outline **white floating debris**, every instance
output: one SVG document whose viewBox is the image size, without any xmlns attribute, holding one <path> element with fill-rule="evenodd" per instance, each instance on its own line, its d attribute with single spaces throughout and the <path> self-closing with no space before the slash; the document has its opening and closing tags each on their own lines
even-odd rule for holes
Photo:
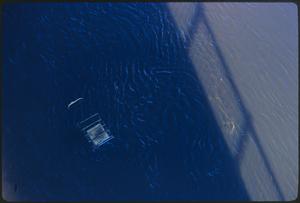
<svg viewBox="0 0 300 203">
<path fill-rule="evenodd" d="M 77 103 L 78 102 L 84 99 L 85 98 L 81 98 L 81 97 L 73 101 L 68 104 L 67 108 L 70 109 L 70 107 Z"/>
</svg>

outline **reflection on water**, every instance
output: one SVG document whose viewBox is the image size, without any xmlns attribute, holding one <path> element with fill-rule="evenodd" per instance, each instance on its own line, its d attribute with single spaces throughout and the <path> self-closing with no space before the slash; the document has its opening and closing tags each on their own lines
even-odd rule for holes
<svg viewBox="0 0 300 203">
<path fill-rule="evenodd" d="M 281 119 L 280 124 L 285 124 L 275 134 L 269 129 L 263 132 L 261 126 L 267 123 L 257 116 L 258 112 L 265 115 L 269 114 L 267 108 L 259 110 L 261 103 L 247 107 L 246 103 L 251 97 L 254 91 L 256 99 L 263 98 L 262 102 L 269 103 L 270 107 L 279 102 L 281 108 L 285 105 L 293 107 L 295 112 L 297 108 L 293 101 L 296 97 L 296 78 L 286 77 L 286 83 L 290 84 L 290 88 L 286 93 L 279 88 L 274 91 L 270 86 L 280 75 L 282 64 L 296 60 L 296 55 L 290 54 L 277 64 L 275 59 L 282 56 L 282 51 L 276 51 L 276 47 L 281 47 L 281 40 L 286 42 L 285 52 L 293 50 L 296 46 L 286 46 L 288 43 L 296 41 L 296 30 L 294 25 L 295 15 L 293 6 L 286 4 L 223 4 L 169 3 L 168 7 L 179 29 L 183 31 L 182 36 L 186 43 L 189 50 L 189 54 L 200 81 L 203 86 L 226 142 L 235 161 L 239 165 L 244 183 L 253 200 L 275 200 L 294 199 L 297 189 L 297 182 L 293 177 L 297 172 L 297 167 L 294 163 L 296 159 L 289 156 L 296 155 L 295 148 L 296 144 L 290 145 L 287 140 L 282 140 L 281 134 L 289 133 L 289 139 L 296 140 L 297 136 L 295 131 L 297 124 L 292 125 L 289 129 L 290 121 Z M 231 72 L 243 57 L 244 49 L 251 56 L 257 54 L 252 52 L 273 51 L 271 61 L 258 56 L 254 57 L 251 62 L 248 58 L 243 59 L 254 66 L 259 67 L 266 64 L 272 64 L 274 68 L 264 67 L 263 72 L 256 73 L 254 68 L 249 70 L 242 66 L 238 66 L 235 72 L 239 69 L 244 71 L 237 74 Z M 280 168 L 281 163 L 278 163 L 278 157 L 274 157 L 274 150 L 282 151 L 289 144 L 291 150 L 282 152 L 279 157 L 288 156 L 286 163 L 287 169 L 293 171 L 291 175 L 285 176 L 286 168 Z M 285 31 L 277 31 L 278 35 L 284 36 L 279 40 L 270 34 L 277 29 L 278 24 L 282 25 L 284 21 L 288 24 Z M 251 43 L 262 48 L 252 48 L 242 40 L 244 36 L 243 29 L 247 29 L 248 38 L 251 38 Z M 266 34 L 272 38 L 270 45 L 264 47 L 259 44 Z M 281 94 L 288 98 L 293 94 L 292 100 L 283 100 L 273 95 Z M 231 33 L 218 23 L 223 21 L 228 23 L 227 29 L 234 28 Z M 248 72 L 254 76 L 248 75 L 247 80 L 242 83 L 236 83 Z M 271 142 L 278 138 L 277 149 L 269 148 Z M 275 23 L 269 19 L 271 15 L 280 18 L 282 22 Z M 274 124 L 280 115 L 273 114 L 267 116 L 268 121 L 272 117 Z M 290 68 L 289 75 L 298 68 L 296 61 Z M 243 13 L 252 13 L 253 17 L 246 20 Z M 250 81 L 255 81 L 258 76 L 264 80 L 259 82 L 255 85 Z M 250 83 L 241 95 L 243 83 Z M 233 67 L 228 66 L 227 58 L 235 61 L 229 61 Z M 224 38 L 228 40 L 227 48 L 224 44 Z M 285 114 L 293 115 L 289 108 Z M 226 59 L 224 53 L 220 47 L 226 49 Z M 268 124 L 268 128 L 274 128 L 273 124 Z M 220 38 L 217 39 L 214 29 L 219 31 L 216 35 Z M 269 92 L 273 93 L 272 97 L 268 97 Z M 294 15 L 285 15 L 290 11 Z M 237 21 L 237 17 L 241 17 L 241 22 Z M 263 91 L 257 91 L 258 85 Z M 261 12 L 253 11 L 260 8 Z M 278 111 L 273 106 L 272 111 Z M 270 16 L 264 15 L 268 11 Z M 236 36 L 233 41 L 231 35 Z M 268 135 L 272 135 L 271 141 Z M 236 42 L 242 45 L 233 44 Z M 255 168 L 252 167 L 255 162 Z"/>
<path fill-rule="evenodd" d="M 240 171 L 240 164 L 236 159 L 226 134 L 232 135 L 234 141 L 240 135 L 240 119 L 244 119 L 244 111 L 240 111 L 242 103 L 236 100 L 236 95 L 225 69 L 218 64 L 221 59 L 215 44 L 205 20 L 203 8 L 189 4 L 120 4 L 33 4 L 5 5 L 4 10 L 4 77 L 5 95 L 3 103 L 4 107 L 4 154 L 3 185 L 5 198 L 13 200 L 103 200 L 107 199 L 180 200 L 230 200 L 234 199 L 249 200 L 250 198 Z M 82 135 L 66 122 L 71 119 L 65 107 L 71 98 L 84 97 L 90 110 L 95 108 L 114 136 L 108 145 L 103 145 L 98 152 L 91 151 Z M 218 112 L 222 112 L 226 122 L 222 123 Z M 221 105 L 217 111 L 213 106 L 219 101 Z M 17 190 L 13 190 L 15 184 L 19 185 Z M 199 21 L 199 27 L 192 28 Z M 211 60 L 217 65 L 212 67 Z M 229 116 L 230 109 L 234 114 Z"/>
</svg>

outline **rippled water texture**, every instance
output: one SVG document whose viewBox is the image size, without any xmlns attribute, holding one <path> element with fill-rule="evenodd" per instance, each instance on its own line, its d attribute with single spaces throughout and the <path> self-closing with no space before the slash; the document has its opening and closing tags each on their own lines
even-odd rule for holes
<svg viewBox="0 0 300 203">
<path fill-rule="evenodd" d="M 212 110 L 206 94 L 188 54 L 189 38 L 183 36 L 166 5 L 161 3 L 149 4 L 94 4 L 28 4 L 8 5 L 4 7 L 4 80 L 4 139 L 4 152 L 3 161 L 5 165 L 4 179 L 7 183 L 5 197 L 14 200 L 104 200 L 108 199 L 171 200 L 237 199 L 248 200 L 249 196 L 244 185 L 237 165 L 233 159 Z M 85 104 L 89 111 L 98 112 L 112 134 L 115 138 L 95 152 L 91 150 L 86 140 L 71 123 L 72 117 L 66 108 L 69 102 L 80 97 L 85 98 Z M 200 53 L 197 57 L 201 59 Z"/>
</svg>

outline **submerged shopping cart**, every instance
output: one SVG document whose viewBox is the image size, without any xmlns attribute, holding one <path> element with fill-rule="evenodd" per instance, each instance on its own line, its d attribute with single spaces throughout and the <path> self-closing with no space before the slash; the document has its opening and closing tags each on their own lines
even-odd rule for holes
<svg viewBox="0 0 300 203">
<path fill-rule="evenodd" d="M 90 143 L 92 143 L 93 147 L 96 148 L 97 148 L 104 144 L 113 138 L 108 129 L 106 129 L 104 124 L 101 119 L 98 113 L 95 113 L 82 121 L 78 123 L 78 126 L 84 134 Z"/>
<path fill-rule="evenodd" d="M 90 114 L 90 115 L 85 117 L 85 112 L 82 111 L 82 108 L 79 114 L 82 119 L 83 117 L 82 121 L 81 119 L 76 121 L 76 125 L 81 131 L 87 139 L 89 143 L 91 143 L 93 149 L 97 149 L 98 148 L 109 141 L 114 138 L 111 134 L 109 130 L 105 126 L 105 125 L 101 119 L 99 113 Z M 78 105 L 79 101 L 81 104 L 83 99 L 79 100 L 77 98 L 76 102 L 70 103 L 73 105 L 68 105 L 68 109 L 70 109 L 70 110 L 74 107 L 79 108 Z"/>
</svg>

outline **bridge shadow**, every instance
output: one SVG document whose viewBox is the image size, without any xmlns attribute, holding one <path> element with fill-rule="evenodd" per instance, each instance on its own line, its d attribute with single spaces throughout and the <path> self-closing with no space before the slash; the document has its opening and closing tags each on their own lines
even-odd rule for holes
<svg viewBox="0 0 300 203">
<path fill-rule="evenodd" d="M 133 200 L 251 200 L 239 171 L 239 163 L 243 156 L 243 148 L 239 149 L 239 157 L 233 157 L 227 145 L 202 83 L 197 76 L 194 65 L 186 48 L 191 46 L 198 23 L 204 23 L 213 39 L 215 50 L 237 99 L 241 101 L 240 111 L 244 114 L 244 132 L 249 132 L 260 151 L 269 173 L 273 174 L 268 162 L 251 123 L 251 115 L 243 104 L 237 88 L 232 79 L 230 72 L 212 31 L 204 14 L 204 9 L 199 3 L 188 32 L 190 36 L 188 40 L 183 39 L 178 28 L 165 4 L 88 4 L 64 4 L 30 5 L 7 8 L 7 16 L 15 17 L 6 26 L 5 36 L 9 36 L 9 41 L 21 40 L 24 45 L 14 56 L 14 44 L 6 42 L 6 55 L 13 63 L 5 59 L 5 65 L 13 68 L 4 70 L 6 87 L 18 88 L 9 95 L 5 95 L 5 104 L 20 111 L 6 111 L 5 117 L 6 129 L 14 129 L 14 133 L 4 142 L 17 155 L 25 154 L 26 162 L 12 161 L 17 166 L 11 180 L 18 180 L 24 188 L 18 187 L 19 196 L 26 199 L 53 200 Z M 89 151 L 84 139 L 71 125 L 66 125 L 70 117 L 65 107 L 67 103 L 77 97 L 84 97 L 88 104 L 89 108 L 100 114 L 102 119 L 115 137 L 112 142 L 96 152 Z M 250 138 L 244 135 L 239 141 L 240 146 Z M 22 134 L 23 143 L 15 143 L 18 134 Z M 283 200 L 283 196 L 274 176 L 274 182 Z M 19 74 L 23 67 L 26 67 L 26 76 Z M 36 87 L 49 90 L 38 92 Z M 22 104 L 8 102 L 23 100 Z M 25 176 L 25 171 L 35 171 Z M 15 15 L 18 11 L 22 11 L 20 16 Z M 29 106 L 31 111 L 24 111 Z"/>
<path fill-rule="evenodd" d="M 247 109 L 241 96 L 236 83 L 234 82 L 232 74 L 224 56 L 209 22 L 205 13 L 205 7 L 200 3 L 194 3 L 194 11 L 191 21 L 192 23 L 189 25 L 185 42 L 187 48 L 191 47 L 191 44 L 195 42 L 195 35 L 200 24 L 204 25 L 208 32 L 210 40 L 212 41 L 212 46 L 215 53 L 220 63 L 224 78 L 228 81 L 230 91 L 233 93 L 234 101 L 232 102 L 236 103 L 236 106 L 242 117 L 238 122 L 240 122 L 239 127 L 240 128 L 238 138 L 237 145 L 236 143 L 237 148 L 236 150 L 238 153 L 232 157 L 238 166 L 242 160 L 245 154 L 245 149 L 250 137 L 251 137 L 254 142 L 257 149 L 263 161 L 263 164 L 268 174 L 271 178 L 272 183 L 278 196 L 278 199 L 284 201 L 284 195 L 281 189 L 274 173 L 271 166 L 270 162 L 267 157 L 265 152 L 260 142 L 256 131 L 253 125 L 252 117 L 251 112 Z"/>
</svg>

